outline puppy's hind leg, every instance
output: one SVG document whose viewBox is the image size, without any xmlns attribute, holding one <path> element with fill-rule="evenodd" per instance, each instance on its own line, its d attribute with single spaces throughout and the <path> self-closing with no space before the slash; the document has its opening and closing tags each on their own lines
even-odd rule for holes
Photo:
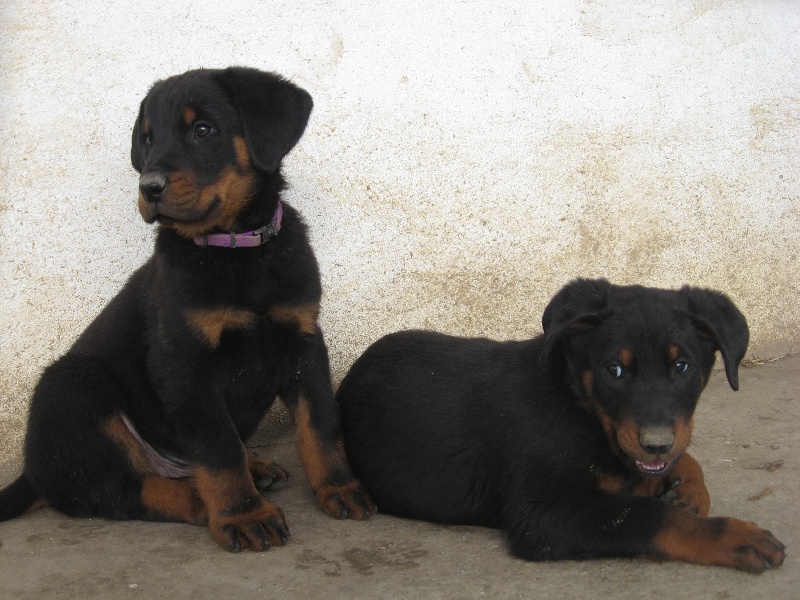
<svg viewBox="0 0 800 600">
<path fill-rule="evenodd" d="M 121 446 L 109 437 L 108 422 L 118 412 L 120 393 L 106 367 L 98 361 L 67 354 L 45 370 L 32 398 L 25 444 L 25 474 L 34 489 L 53 507 L 71 516 L 97 516 L 116 519 L 136 519 L 145 517 L 141 502 L 141 480 Z"/>
</svg>

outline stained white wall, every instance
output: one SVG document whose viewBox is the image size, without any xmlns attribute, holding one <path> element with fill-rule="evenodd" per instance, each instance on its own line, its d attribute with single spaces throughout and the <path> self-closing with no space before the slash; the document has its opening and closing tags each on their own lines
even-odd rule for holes
<svg viewBox="0 0 800 600">
<path fill-rule="evenodd" d="M 689 283 L 727 291 L 750 318 L 753 354 L 764 357 L 800 347 L 800 256 L 800 4 L 791 0 L 640 0 L 460 1 L 332 0 L 199 3 L 197 8 L 179 0 L 140 0 L 134 3 L 7 0 L 0 5 L 0 427 L 0 452 L 17 452 L 29 394 L 42 367 L 62 353 L 151 250 L 153 231 L 140 220 L 136 207 L 137 177 L 129 163 L 129 137 L 140 99 L 153 81 L 190 68 L 240 64 L 278 71 L 312 92 L 316 106 L 305 137 L 283 165 L 291 187 L 285 198 L 305 214 L 321 266 L 325 292 L 322 321 L 330 347 L 336 381 L 371 340 L 399 328 L 422 327 L 469 335 L 517 338 L 536 335 L 545 301 L 574 276 L 605 276 L 615 282 L 673 286 Z"/>
</svg>

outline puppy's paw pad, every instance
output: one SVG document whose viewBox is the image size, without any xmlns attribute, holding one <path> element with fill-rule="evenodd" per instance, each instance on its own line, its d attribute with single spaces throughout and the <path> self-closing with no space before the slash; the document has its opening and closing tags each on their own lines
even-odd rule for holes
<svg viewBox="0 0 800 600">
<path fill-rule="evenodd" d="M 254 455 L 248 455 L 248 469 L 252 477 L 254 484 L 259 491 L 271 490 L 274 491 L 284 487 L 289 477 L 289 472 L 276 463 L 262 459 Z"/>
</svg>

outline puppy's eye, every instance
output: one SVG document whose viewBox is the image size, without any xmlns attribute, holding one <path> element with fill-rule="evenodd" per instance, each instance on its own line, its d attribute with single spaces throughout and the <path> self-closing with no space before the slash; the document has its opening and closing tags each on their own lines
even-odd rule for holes
<svg viewBox="0 0 800 600">
<path fill-rule="evenodd" d="M 143 134 L 142 136 L 142 140 L 145 145 L 148 146 L 152 145 L 152 136 L 149 134 Z"/>
<path fill-rule="evenodd" d="M 623 367 L 618 364 L 613 364 L 606 367 L 607 371 L 612 377 L 617 378 L 621 378 L 623 374 Z"/>
<path fill-rule="evenodd" d="M 214 131 L 212 127 L 206 123 L 202 122 L 198 122 L 194 128 L 194 134 L 196 138 L 204 138 L 211 134 Z"/>
<path fill-rule="evenodd" d="M 689 364 L 684 361 L 676 361 L 673 368 L 676 374 L 681 374 L 686 372 L 689 368 Z"/>
</svg>

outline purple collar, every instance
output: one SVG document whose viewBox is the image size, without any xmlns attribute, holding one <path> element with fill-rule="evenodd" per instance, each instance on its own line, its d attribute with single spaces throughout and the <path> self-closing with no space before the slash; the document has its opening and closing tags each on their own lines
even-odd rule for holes
<svg viewBox="0 0 800 600">
<path fill-rule="evenodd" d="M 242 233 L 220 233 L 194 236 L 194 244 L 201 246 L 213 246 L 233 248 L 248 247 L 256 247 L 262 245 L 278 234 L 281 228 L 283 212 L 282 204 L 279 200 L 274 215 L 270 223 L 256 230 Z"/>
</svg>

